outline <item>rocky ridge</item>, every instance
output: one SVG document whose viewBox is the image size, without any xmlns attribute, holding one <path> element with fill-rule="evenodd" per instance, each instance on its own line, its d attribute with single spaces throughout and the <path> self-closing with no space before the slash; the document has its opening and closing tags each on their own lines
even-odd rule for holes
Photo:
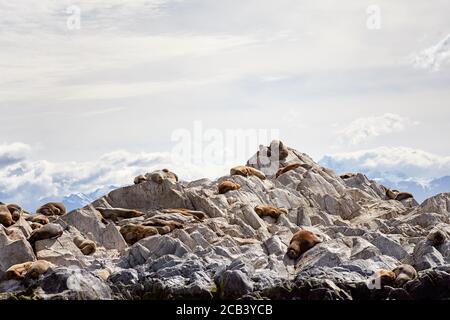
<svg viewBox="0 0 450 320">
<path fill-rule="evenodd" d="M 237 173 L 214 180 L 179 181 L 177 176 L 166 169 L 136 177 L 135 184 L 114 190 L 107 195 L 82 208 L 66 213 L 46 214 L 48 221 L 40 221 L 44 225 L 58 225 L 58 232 L 47 238 L 30 236 L 42 228 L 30 221 L 37 216 L 23 213 L 10 223 L 0 224 L 0 299 L 216 299 L 231 298 L 266 299 L 450 299 L 450 242 L 446 237 L 450 230 L 450 193 L 439 194 L 419 204 L 411 196 L 403 199 L 390 196 L 390 191 L 359 173 L 340 176 L 316 163 L 308 156 L 275 141 L 268 147 L 262 147 L 245 165 L 263 172 L 264 176 Z M 379 270 L 391 270 L 403 264 L 410 264 L 419 272 L 416 278 L 401 284 L 373 284 Z M 295 260 L 286 255 L 292 236 L 300 230 L 309 230 L 320 238 L 320 242 Z M 274 217 L 257 214 L 255 207 L 263 205 L 284 209 Z M 218 186 L 227 179 L 240 187 L 222 194 L 218 192 Z M 35 261 L 46 261 L 46 267 L 36 274 L 29 271 Z M 445 237 L 438 243 L 429 236 L 437 231 Z M 277 175 L 277 171 L 293 164 L 293 169 Z M 274 151 L 273 145 L 280 146 L 280 153 Z M 19 270 L 17 265 L 30 263 Z M 12 277 L 11 266 L 16 271 Z"/>
</svg>

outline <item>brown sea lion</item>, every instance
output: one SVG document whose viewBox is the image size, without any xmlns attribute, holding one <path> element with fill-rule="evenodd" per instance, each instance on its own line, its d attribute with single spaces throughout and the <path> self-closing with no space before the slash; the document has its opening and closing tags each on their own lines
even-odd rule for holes
<svg viewBox="0 0 450 320">
<path fill-rule="evenodd" d="M 400 201 L 411 198 L 413 198 L 413 195 L 411 193 L 405 192 L 399 192 L 396 197 L 395 200 Z"/>
<path fill-rule="evenodd" d="M 165 180 L 170 180 L 173 182 L 178 182 L 178 176 L 174 173 L 170 171 L 167 169 L 162 169 L 164 170 L 159 170 L 149 173 L 148 172 L 145 176 L 146 180 L 150 180 L 158 184 L 160 184 Z"/>
<path fill-rule="evenodd" d="M 150 236 L 158 234 L 158 230 L 155 227 L 138 225 L 134 224 L 128 224 L 120 228 L 120 232 L 125 240 L 129 245 L 132 245 L 140 240 Z"/>
<path fill-rule="evenodd" d="M 290 244 L 287 250 L 287 254 L 289 258 L 293 259 L 297 259 L 302 254 L 312 248 L 316 245 L 322 241 L 313 233 L 309 231 L 305 230 L 300 230 L 294 234 L 292 240 L 291 238 Z"/>
<path fill-rule="evenodd" d="M 380 287 L 388 286 L 392 286 L 394 283 L 396 278 L 396 274 L 392 271 L 383 269 L 379 269 L 375 274 L 375 283 L 376 283 L 382 286 Z"/>
<path fill-rule="evenodd" d="M 87 239 L 84 238 L 80 236 L 76 236 L 73 240 L 74 243 L 80 250 L 84 255 L 90 255 L 96 252 L 96 245 L 94 241 Z"/>
<path fill-rule="evenodd" d="M 346 173 L 341 175 L 340 174 L 340 178 L 344 180 L 351 178 L 357 175 L 354 173 Z"/>
<path fill-rule="evenodd" d="M 40 214 L 36 215 L 34 215 L 30 217 L 27 221 L 31 222 L 32 223 L 39 223 L 40 225 L 44 225 L 49 223 L 50 222 L 48 217 L 44 215 Z"/>
<path fill-rule="evenodd" d="M 392 200 L 396 200 L 396 198 L 399 193 L 397 190 L 392 190 L 388 188 L 384 188 L 386 189 L 386 195 L 388 199 Z"/>
<path fill-rule="evenodd" d="M 67 211 L 63 203 L 55 202 L 50 202 L 43 205 L 35 211 L 37 212 L 35 213 L 42 214 L 48 216 L 52 216 L 56 215 L 59 216 L 64 214 L 68 212 Z"/>
<path fill-rule="evenodd" d="M 31 269 L 31 267 L 33 263 L 33 261 L 29 261 L 24 263 L 16 264 L 7 269 L 5 274 L 5 278 L 8 280 L 19 280 L 23 279 L 26 272 Z"/>
<path fill-rule="evenodd" d="M 447 240 L 448 236 L 446 232 L 442 230 L 438 229 L 434 229 L 436 230 L 432 230 L 427 236 L 427 240 L 430 241 L 433 246 L 437 247 L 441 245 Z"/>
<path fill-rule="evenodd" d="M 10 279 L 19 280 L 26 278 L 24 277 L 29 277 L 35 279 L 39 278 L 39 276 L 47 272 L 49 268 L 54 267 L 54 265 L 47 261 L 43 260 L 38 260 L 36 261 L 32 261 L 14 265 L 7 270 L 5 275 L 7 279 L 12 280 Z"/>
<path fill-rule="evenodd" d="M 298 168 L 302 166 L 301 165 L 300 163 L 292 163 L 294 164 L 290 164 L 282 168 L 278 169 L 277 173 L 276 174 L 276 178 L 277 178 L 281 175 L 287 172 Z"/>
<path fill-rule="evenodd" d="M 218 193 L 220 194 L 224 194 L 228 192 L 229 191 L 235 190 L 239 190 L 241 187 L 240 185 L 234 182 L 229 180 L 225 180 L 218 185 Z"/>
<path fill-rule="evenodd" d="M 0 205 L 0 225 L 1 223 L 4 227 L 8 227 L 14 224 L 15 222 L 12 217 L 11 213 L 6 205 Z"/>
<path fill-rule="evenodd" d="M 266 178 L 265 174 L 259 170 L 256 169 L 252 167 L 246 166 L 237 166 L 230 169 L 230 175 L 238 175 L 246 177 L 252 176 L 256 176 L 262 180 L 265 180 Z"/>
<path fill-rule="evenodd" d="M 183 228 L 183 224 L 179 222 L 171 220 L 167 220 L 156 218 L 152 218 L 145 220 L 141 225 L 145 226 L 160 227 L 164 227 L 166 226 L 170 228 L 170 231 L 173 231 L 175 229 L 181 229 Z"/>
<path fill-rule="evenodd" d="M 407 282 L 416 279 L 418 276 L 418 274 L 414 267 L 408 264 L 402 264 L 394 269 L 393 272 L 395 273 L 396 277 L 395 281 L 396 285 L 402 286 Z"/>
<path fill-rule="evenodd" d="M 41 228 L 43 225 L 39 223 L 33 222 L 29 224 L 31 225 L 30 226 L 32 230 L 35 230 Z"/>
<path fill-rule="evenodd" d="M 138 217 L 146 215 L 142 212 L 137 210 L 118 208 L 107 208 L 97 207 L 94 209 L 101 213 L 102 217 L 105 219 L 110 219 L 114 221 L 115 221 L 119 218 L 123 218 L 125 219 Z"/>
<path fill-rule="evenodd" d="M 63 233 L 64 229 L 61 225 L 52 223 L 48 223 L 40 228 L 33 231 L 28 239 L 28 241 L 32 244 L 33 244 L 37 241 L 42 240 L 56 238 L 60 237 Z"/>
<path fill-rule="evenodd" d="M 281 214 L 286 214 L 288 213 L 287 209 L 283 208 L 278 208 L 268 205 L 259 205 L 254 208 L 255 211 L 260 217 L 269 216 L 273 218 L 278 219 Z"/>
<path fill-rule="evenodd" d="M 182 208 L 167 208 L 169 209 L 165 209 L 161 210 L 161 212 L 166 213 L 178 213 L 185 216 L 192 216 L 198 220 L 203 221 L 207 216 L 203 211 L 193 210 Z"/>
<path fill-rule="evenodd" d="M 11 214 L 13 220 L 16 222 L 19 220 L 21 215 L 22 215 L 23 211 L 23 210 L 19 205 L 15 204 L 8 204 L 7 207 Z"/>
<path fill-rule="evenodd" d="M 134 183 L 136 185 L 142 183 L 148 180 L 146 178 L 144 175 L 140 175 L 136 177 L 135 176 Z"/>
</svg>

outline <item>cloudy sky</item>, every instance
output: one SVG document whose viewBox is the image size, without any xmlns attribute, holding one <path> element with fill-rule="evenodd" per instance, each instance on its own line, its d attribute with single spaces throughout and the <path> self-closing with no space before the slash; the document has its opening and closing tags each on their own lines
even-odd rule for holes
<svg viewBox="0 0 450 320">
<path fill-rule="evenodd" d="M 418 1 L 356 0 L 341 2 L 321 0 L 236 0 L 222 1 L 200 0 L 164 0 L 14 1 L 0 0 L 0 201 L 30 202 L 37 198 L 89 191 L 101 185 L 128 183 L 134 174 L 164 165 L 170 166 L 187 180 L 205 175 L 216 176 L 227 171 L 226 165 L 243 162 L 257 149 L 257 143 L 268 143 L 270 136 L 277 136 L 290 146 L 307 153 L 317 160 L 329 154 L 340 160 L 347 159 L 358 167 L 358 161 L 369 161 L 368 166 L 388 166 L 414 163 L 410 174 L 430 178 L 450 174 L 450 107 L 450 22 L 448 15 L 450 4 L 447 0 Z M 200 147 L 191 152 L 203 154 L 209 137 L 251 128 L 260 138 L 237 151 L 226 142 L 221 146 L 230 156 L 224 162 L 203 163 L 175 162 L 172 156 L 180 141 L 176 137 L 193 141 L 201 136 Z M 201 125 L 200 136 L 194 134 L 196 123 Z"/>
</svg>

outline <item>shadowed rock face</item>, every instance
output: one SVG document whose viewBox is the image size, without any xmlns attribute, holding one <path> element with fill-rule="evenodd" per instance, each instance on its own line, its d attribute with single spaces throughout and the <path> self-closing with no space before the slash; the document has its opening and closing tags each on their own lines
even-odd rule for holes
<svg viewBox="0 0 450 320">
<path fill-rule="evenodd" d="M 265 179 L 254 175 L 228 175 L 213 181 L 208 179 L 186 182 L 164 176 L 156 181 L 149 179 L 114 191 L 83 208 L 61 215 L 48 216 L 50 222 L 61 227 L 62 235 L 37 240 L 30 244 L 31 222 L 21 218 L 10 226 L 0 225 L 0 298 L 27 296 L 33 291 L 36 298 L 93 299 L 198 298 L 342 299 L 450 299 L 450 241 L 431 242 L 428 238 L 431 231 L 438 229 L 450 235 L 450 193 L 440 194 L 419 204 L 408 196 L 400 201 L 387 196 L 385 188 L 359 173 L 339 177 L 332 171 L 317 164 L 307 155 L 282 145 L 282 156 L 263 147 L 245 165 L 263 172 Z M 51 262 L 53 267 L 36 279 L 8 280 L 2 278 L 10 266 L 39 259 Z M 382 269 L 389 272 L 403 264 L 411 264 L 419 273 L 413 280 L 377 286 L 374 276 Z M 293 235 L 301 230 L 309 231 L 321 239 L 319 243 L 291 259 L 287 254 Z M 139 240 L 126 242 L 119 230 L 129 225 L 150 226 L 156 231 L 139 235 Z M 82 238 L 95 245 L 96 251 L 85 255 L 73 241 Z M 283 213 L 275 217 L 255 212 L 260 207 L 283 208 Z M 222 194 L 218 193 L 218 184 L 228 180 L 241 187 Z M 105 212 L 139 212 L 132 215 L 116 214 L 112 220 Z M 278 175 L 279 168 L 293 168 Z"/>
</svg>

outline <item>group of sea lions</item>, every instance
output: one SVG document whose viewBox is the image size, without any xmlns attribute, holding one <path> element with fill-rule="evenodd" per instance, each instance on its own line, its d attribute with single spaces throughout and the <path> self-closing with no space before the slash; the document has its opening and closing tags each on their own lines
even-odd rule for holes
<svg viewBox="0 0 450 320">
<path fill-rule="evenodd" d="M 128 244 L 131 245 L 145 238 L 158 234 L 163 235 L 184 227 L 183 223 L 158 217 L 135 219 L 120 225 L 121 220 L 144 217 L 146 214 L 138 210 L 130 209 L 96 207 L 95 210 L 100 220 L 105 224 L 112 222 L 118 226 L 120 233 Z M 56 223 L 59 217 L 67 213 L 66 209 L 62 203 L 50 202 L 37 209 L 35 214 L 29 214 L 17 205 L 13 204 L 7 205 L 0 203 L 0 223 L 7 228 L 14 225 L 22 217 L 28 222 L 33 230 L 28 239 L 31 245 L 40 240 L 60 237 L 65 230 L 60 224 Z M 322 241 L 321 237 L 308 230 L 298 230 L 291 239 L 285 255 L 291 259 L 297 259 Z M 44 273 L 54 265 L 42 260 L 37 260 L 15 265 L 8 269 L 6 276 L 11 279 L 35 278 Z M 392 270 L 379 270 L 376 274 L 377 279 L 384 285 L 402 284 L 417 277 L 417 273 L 411 265 L 402 265 Z M 287 172 L 301 168 L 309 170 L 313 167 L 305 163 L 282 163 L 290 154 L 281 141 L 274 141 L 267 149 L 267 155 L 271 157 L 274 149 L 278 148 L 278 155 L 281 165 L 274 176 L 275 180 Z M 177 175 L 167 169 L 163 169 L 135 177 L 134 182 L 137 185 L 147 182 L 161 184 L 166 180 L 175 183 L 179 181 Z M 254 212 L 260 217 L 270 217 L 276 220 L 282 215 L 289 214 L 287 209 L 262 204 L 254 207 Z M 197 222 L 203 221 L 207 216 L 204 212 L 185 208 L 168 208 L 160 210 L 163 214 L 178 214 L 190 217 Z M 261 171 L 250 166 L 238 166 L 230 169 L 230 176 L 255 177 L 266 181 L 266 175 Z M 72 240 L 84 255 L 92 255 L 96 250 L 96 245 L 94 241 L 78 236 Z M 218 194 L 225 194 L 231 191 L 240 189 L 242 185 L 228 179 L 217 184 Z M 439 230 L 435 230 L 426 237 L 434 246 L 438 246 L 447 240 L 447 235 Z M 385 188 L 387 199 L 400 201 L 412 197 L 411 194 Z M 348 179 L 355 175 L 350 173 L 341 176 L 342 179 Z"/>
</svg>

